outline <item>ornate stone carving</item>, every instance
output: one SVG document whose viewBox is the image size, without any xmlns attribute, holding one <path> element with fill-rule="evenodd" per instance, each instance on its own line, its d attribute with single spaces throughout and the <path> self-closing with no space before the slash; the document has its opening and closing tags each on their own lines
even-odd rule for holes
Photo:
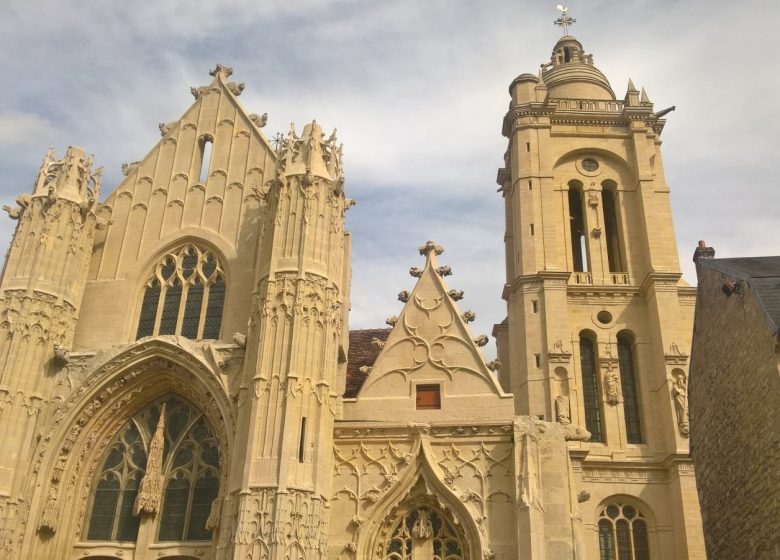
<svg viewBox="0 0 780 560">
<path fill-rule="evenodd" d="M 429 516 L 425 510 L 421 510 L 412 528 L 412 535 L 415 539 L 424 540 L 430 539 L 433 535 L 434 531 Z"/>
<path fill-rule="evenodd" d="M 571 352 L 566 351 L 563 345 L 563 343 L 560 339 L 553 344 L 553 349 L 548 351 L 548 361 L 551 363 L 569 363 L 571 358 Z"/>
<path fill-rule="evenodd" d="M 464 294 L 463 290 L 458 290 L 452 289 L 447 292 L 450 297 L 453 301 L 457 301 L 461 300 L 464 296 Z"/>
<path fill-rule="evenodd" d="M 385 321 L 387 325 L 391 326 L 391 327 L 395 325 L 398 320 L 398 316 L 394 316 L 396 315 L 389 317 Z"/>
<path fill-rule="evenodd" d="M 620 402 L 619 381 L 617 372 L 613 369 L 610 369 L 605 372 L 604 379 L 606 401 L 611 405 L 616 405 Z"/>
<path fill-rule="evenodd" d="M 404 303 L 408 302 L 410 294 L 408 291 L 405 290 L 398 293 L 398 300 Z"/>
<path fill-rule="evenodd" d="M 589 441 L 591 437 L 591 433 L 585 428 L 580 426 L 576 426 L 572 424 L 564 425 L 565 433 L 565 441 Z"/>
<path fill-rule="evenodd" d="M 560 395 L 555 398 L 556 419 L 559 423 L 564 424 L 571 424 L 570 411 L 570 404 L 569 397 Z"/>
<path fill-rule="evenodd" d="M 424 244 L 419 247 L 419 253 L 423 256 L 427 256 L 429 252 L 433 251 L 437 256 L 440 255 L 444 252 L 444 248 L 440 245 L 434 242 L 429 240 Z"/>
<path fill-rule="evenodd" d="M 473 322 L 476 318 L 476 313 L 471 310 L 468 310 L 461 314 L 461 318 L 462 318 L 464 322 L 468 323 L 469 322 Z"/>
<path fill-rule="evenodd" d="M 145 474 L 141 482 L 139 491 L 133 508 L 134 516 L 143 513 L 156 513 L 159 509 L 164 483 L 162 465 L 166 409 L 166 403 L 163 403 L 157 425 L 150 445 Z"/>
<path fill-rule="evenodd" d="M 452 271 L 451 267 L 447 265 L 443 265 L 436 268 L 436 273 L 443 277 L 450 276 L 452 275 Z"/>
<path fill-rule="evenodd" d="M 689 433 L 689 417 L 688 406 L 687 383 L 687 376 L 682 370 L 674 370 L 672 374 L 674 378 L 674 382 L 672 385 L 671 394 L 677 418 L 678 429 L 681 436 L 688 437 Z"/>
<path fill-rule="evenodd" d="M 483 334 L 484 335 L 479 335 L 478 337 L 474 338 L 474 342 L 477 346 L 482 347 L 483 347 L 488 344 L 489 340 L 487 336 Z"/>
<path fill-rule="evenodd" d="M 242 93 L 245 88 L 245 83 L 241 82 L 229 82 L 225 85 L 231 93 L 237 97 Z"/>
<path fill-rule="evenodd" d="M 249 120 L 258 128 L 262 128 L 266 126 L 268 119 L 268 113 L 264 113 L 260 116 L 254 113 L 249 115 Z"/>
<path fill-rule="evenodd" d="M 686 366 L 689 356 L 681 352 L 678 346 L 674 341 L 670 345 L 669 351 L 665 355 L 665 360 L 668 365 L 673 366 Z"/>
<path fill-rule="evenodd" d="M 142 162 L 138 161 L 132 162 L 125 162 L 121 164 L 121 170 L 124 176 L 129 176 L 132 171 L 137 168 L 137 166 Z"/>
<path fill-rule="evenodd" d="M 17 196 L 16 200 L 17 208 L 12 208 L 6 205 L 2 207 L 5 212 L 6 211 L 11 219 L 18 220 L 26 209 L 28 208 L 31 199 L 30 195 L 26 194 L 22 194 Z"/>
<path fill-rule="evenodd" d="M 502 364 L 498 359 L 494 359 L 489 362 L 486 362 L 487 367 L 492 371 L 495 372 L 501 369 L 502 365 Z"/>
<path fill-rule="evenodd" d="M 416 267 L 411 267 L 409 270 L 409 274 L 413 277 L 420 278 L 422 275 L 422 271 L 420 268 Z"/>
</svg>

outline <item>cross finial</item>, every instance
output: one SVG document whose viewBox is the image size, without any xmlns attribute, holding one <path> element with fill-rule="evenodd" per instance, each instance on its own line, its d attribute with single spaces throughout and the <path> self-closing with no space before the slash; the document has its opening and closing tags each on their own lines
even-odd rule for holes
<svg viewBox="0 0 780 560">
<path fill-rule="evenodd" d="M 573 18 L 567 13 L 569 8 L 558 3 L 557 8 L 561 13 L 560 17 L 554 21 L 554 24 L 562 28 L 564 36 L 568 35 L 568 30 L 570 26 L 576 23 L 576 19 Z"/>
</svg>

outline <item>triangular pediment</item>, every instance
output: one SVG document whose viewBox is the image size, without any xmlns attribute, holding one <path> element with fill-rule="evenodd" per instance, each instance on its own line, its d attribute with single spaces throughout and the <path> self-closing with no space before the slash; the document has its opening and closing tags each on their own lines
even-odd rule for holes
<svg viewBox="0 0 780 560">
<path fill-rule="evenodd" d="M 453 298 L 458 293 L 447 288 L 444 276 L 450 273 L 449 267 L 438 265 L 437 255 L 443 250 L 431 241 L 419 249 L 427 257 L 423 269 L 411 268 L 410 273 L 419 278 L 411 293 L 402 292 L 399 297 L 406 302 L 399 316 L 393 319 L 394 325 L 357 396 L 354 411 L 361 417 L 364 413 L 374 419 L 403 419 L 415 417 L 450 419 L 512 416 L 512 397 L 501 390 L 478 345 L 486 342 L 486 338 L 474 338 L 461 311 Z M 418 384 L 439 386 L 441 409 L 419 409 L 417 403 Z"/>
<path fill-rule="evenodd" d="M 254 244 L 259 207 L 263 205 L 268 181 L 273 178 L 276 154 L 261 130 L 266 118 L 247 112 L 239 103 L 237 97 L 244 88 L 244 84 L 228 81 L 233 70 L 218 64 L 207 86 L 190 88 L 195 100 L 178 120 L 160 124 L 161 139 L 142 160 L 123 165 L 125 177 L 100 207 L 99 215 L 108 226 L 98 234 L 91 278 L 110 279 L 119 277 L 144 257 L 145 249 L 156 249 L 162 241 L 175 237 L 180 230 L 202 230 L 236 251 L 240 243 Z"/>
</svg>

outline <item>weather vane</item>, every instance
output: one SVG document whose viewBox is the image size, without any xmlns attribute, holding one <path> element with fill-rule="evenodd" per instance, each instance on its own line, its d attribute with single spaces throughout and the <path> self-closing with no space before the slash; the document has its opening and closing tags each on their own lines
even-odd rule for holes
<svg viewBox="0 0 780 560">
<path fill-rule="evenodd" d="M 563 6 L 562 4 L 558 4 L 557 8 L 561 13 L 560 17 L 554 21 L 554 24 L 562 28 L 564 35 L 568 35 L 568 30 L 570 26 L 576 23 L 576 19 L 572 18 L 568 13 L 568 7 Z"/>
</svg>

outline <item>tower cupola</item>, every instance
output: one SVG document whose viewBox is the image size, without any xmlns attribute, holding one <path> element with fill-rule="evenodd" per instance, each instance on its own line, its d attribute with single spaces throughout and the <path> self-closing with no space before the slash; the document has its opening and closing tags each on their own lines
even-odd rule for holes
<svg viewBox="0 0 780 560">
<path fill-rule="evenodd" d="M 566 35 L 559 39 L 553 50 L 550 63 L 542 65 L 541 71 L 542 77 L 548 88 L 548 94 L 550 98 L 564 98 L 610 100 L 615 100 L 615 95 L 607 79 L 602 72 L 593 65 L 593 54 L 586 54 L 580 42 L 572 36 Z"/>
</svg>

